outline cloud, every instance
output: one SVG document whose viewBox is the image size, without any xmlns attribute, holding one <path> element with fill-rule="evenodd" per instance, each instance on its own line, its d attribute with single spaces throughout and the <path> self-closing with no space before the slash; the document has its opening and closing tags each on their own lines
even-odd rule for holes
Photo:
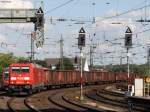
<svg viewBox="0 0 150 112">
<path fill-rule="evenodd" d="M 31 1 L 27 0 L 0 0 L 0 5 L 1 7 L 0 8 L 3 9 L 29 9 L 33 8 L 33 3 Z M 33 29 L 33 25 L 29 23 L 28 24 L 26 23 L 20 23 L 22 24 L 18 23 L 13 24 L 9 23 L 6 23 L 8 24 L 5 24 L 1 27 L 0 25 L 0 29 L 3 29 L 4 26 L 7 27 L 8 30 L 12 30 L 17 31 L 23 28 L 26 29 L 31 29 L 32 30 Z M 3 12 L 0 12 L 1 13 L 0 16 L 3 16 Z M 5 11 L 4 14 L 5 16 Z M 6 13 L 7 15 L 7 12 Z"/>
<path fill-rule="evenodd" d="M 4 35 L 0 34 L 0 42 L 5 42 L 6 41 L 6 37 Z"/>
<path fill-rule="evenodd" d="M 105 17 L 115 16 L 118 12 L 115 11 L 117 10 L 111 9 L 105 14 Z"/>
<path fill-rule="evenodd" d="M 124 46 L 124 42 L 125 32 L 128 26 L 130 27 L 133 33 L 134 34 L 135 34 L 144 30 L 149 29 L 149 25 L 145 26 L 138 22 L 136 22 L 136 20 L 141 18 L 142 16 L 144 20 L 144 13 L 142 13 L 139 11 L 130 13 L 120 16 L 108 19 L 107 17 L 115 16 L 116 14 L 117 13 L 113 10 L 109 10 L 105 15 L 105 17 L 96 17 L 96 23 L 91 27 L 95 27 L 95 29 L 92 33 L 91 31 L 92 35 L 94 31 L 95 34 L 96 32 L 95 41 L 99 41 L 101 44 L 101 46 L 97 46 L 97 50 L 98 49 L 100 50 L 96 52 L 95 56 L 98 57 L 99 57 L 98 53 L 101 52 L 102 52 L 104 56 L 105 56 L 104 52 L 115 51 L 116 53 L 109 54 L 109 56 L 112 55 L 115 57 L 122 55 L 117 53 L 121 53 L 121 51 L 126 51 L 125 47 Z M 134 53 L 137 52 L 141 52 L 144 54 L 146 54 L 145 50 L 143 50 L 143 46 L 135 47 L 139 45 L 143 45 L 145 46 L 150 42 L 149 39 L 149 33 L 147 32 L 142 32 L 144 33 L 140 33 L 137 35 L 133 35 L 133 48 L 129 51 Z M 144 63 L 145 61 L 141 60 L 143 61 L 138 61 L 135 63 Z M 107 60 L 110 64 L 111 60 L 109 59 L 108 59 L 104 61 L 106 62 Z M 113 44 L 114 43 L 121 43 L 121 45 Z M 103 40 L 109 40 L 110 42 L 107 42 Z M 119 59 L 120 58 L 116 59 L 119 63 Z M 111 41 L 113 43 L 111 44 Z M 139 56 L 140 58 L 142 57 L 140 56 Z M 119 23 L 121 24 L 116 24 Z M 119 40 L 114 40 L 117 39 Z M 147 15 L 149 15 L 148 13 Z"/>
</svg>

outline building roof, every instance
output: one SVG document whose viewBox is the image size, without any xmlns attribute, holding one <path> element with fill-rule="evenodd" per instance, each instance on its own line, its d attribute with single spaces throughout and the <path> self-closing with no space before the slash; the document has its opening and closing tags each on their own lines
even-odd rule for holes
<svg viewBox="0 0 150 112">
<path fill-rule="evenodd" d="M 45 58 L 45 60 L 48 66 L 55 65 L 58 63 L 59 63 L 60 58 Z M 74 64 L 78 64 L 79 66 L 80 62 L 80 58 L 77 58 L 77 63 L 75 63 L 75 58 L 67 58 Z M 83 58 L 83 66 L 85 62 L 85 58 Z"/>
<path fill-rule="evenodd" d="M 51 65 L 57 65 L 55 64 L 59 63 L 59 58 L 45 58 L 45 62 L 46 62 L 48 66 Z"/>
</svg>

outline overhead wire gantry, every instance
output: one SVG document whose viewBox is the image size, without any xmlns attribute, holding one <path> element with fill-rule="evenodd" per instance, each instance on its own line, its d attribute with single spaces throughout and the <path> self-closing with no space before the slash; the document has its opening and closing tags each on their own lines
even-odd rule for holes
<svg viewBox="0 0 150 112">
<path fill-rule="evenodd" d="M 36 41 L 36 47 L 39 48 L 43 46 L 44 42 L 44 12 L 42 8 L 41 7 L 38 9 L 0 9 L 0 24 L 5 23 L 33 23 L 34 25 L 34 35 L 31 36 L 31 60 L 34 60 L 34 41 Z"/>
</svg>

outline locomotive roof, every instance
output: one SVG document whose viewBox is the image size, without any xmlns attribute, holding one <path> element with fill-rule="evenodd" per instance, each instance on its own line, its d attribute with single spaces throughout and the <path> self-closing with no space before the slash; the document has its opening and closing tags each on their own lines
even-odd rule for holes
<svg viewBox="0 0 150 112">
<path fill-rule="evenodd" d="M 42 66 L 34 63 L 12 63 L 14 64 L 10 64 L 10 66 L 31 66 L 39 68 L 44 68 Z"/>
</svg>

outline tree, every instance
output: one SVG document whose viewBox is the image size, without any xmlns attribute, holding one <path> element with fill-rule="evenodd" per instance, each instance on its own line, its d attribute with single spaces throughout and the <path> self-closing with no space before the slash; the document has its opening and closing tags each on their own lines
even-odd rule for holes
<svg viewBox="0 0 150 112">
<path fill-rule="evenodd" d="M 56 69 L 59 70 L 74 70 L 74 68 L 73 63 L 68 59 L 70 58 L 63 58 L 63 64 L 61 66 L 61 61 L 58 61 L 60 62 L 56 65 Z"/>
<path fill-rule="evenodd" d="M 35 60 L 35 64 L 36 63 L 44 67 L 48 68 L 48 66 L 46 62 L 47 61 L 39 60 Z"/>
<path fill-rule="evenodd" d="M 29 62 L 29 58 L 22 57 L 18 57 L 17 60 L 18 63 L 24 63 Z"/>
<path fill-rule="evenodd" d="M 147 64 L 138 65 L 134 64 L 130 64 L 130 73 L 134 73 L 140 75 L 141 76 L 145 76 L 150 75 L 149 73 L 148 75 L 148 68 Z M 107 65 L 106 68 L 108 71 L 113 72 L 127 72 L 127 65 L 125 64 L 123 65 L 119 66 L 121 65 Z"/>
<path fill-rule="evenodd" d="M 9 66 L 12 62 L 13 63 L 17 62 L 17 57 L 14 56 L 13 53 L 9 53 L 5 54 L 4 53 L 0 53 L 0 74 L 2 74 L 2 69 Z"/>
</svg>

